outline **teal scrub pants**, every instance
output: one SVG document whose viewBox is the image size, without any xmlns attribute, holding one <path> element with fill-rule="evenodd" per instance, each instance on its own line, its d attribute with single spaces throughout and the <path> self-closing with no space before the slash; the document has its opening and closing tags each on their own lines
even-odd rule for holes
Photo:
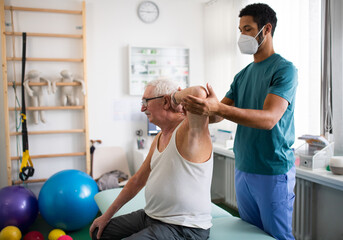
<svg viewBox="0 0 343 240">
<path fill-rule="evenodd" d="M 295 167 L 293 166 L 287 173 L 279 175 L 267 175 L 253 174 L 240 171 L 236 168 L 235 173 L 235 184 L 237 204 L 240 216 L 243 220 L 252 224 L 258 227 L 275 238 L 280 239 L 294 240 L 294 237 L 292 233 L 292 221 L 293 205 L 295 196 L 294 192 L 295 180 Z"/>
</svg>

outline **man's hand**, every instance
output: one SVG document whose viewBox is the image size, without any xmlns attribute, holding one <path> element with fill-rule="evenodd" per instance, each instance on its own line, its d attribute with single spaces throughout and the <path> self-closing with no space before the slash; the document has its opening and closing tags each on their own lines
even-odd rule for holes
<svg viewBox="0 0 343 240">
<path fill-rule="evenodd" d="M 217 98 L 211 86 L 207 83 L 207 85 L 208 95 L 206 99 L 203 99 L 199 98 L 189 95 L 183 99 L 182 104 L 186 110 L 194 114 L 209 116 L 210 116 L 214 115 L 218 108 L 220 103 Z"/>
<path fill-rule="evenodd" d="M 101 239 L 100 238 L 104 229 L 108 223 L 110 219 L 109 219 L 103 215 L 94 220 L 89 230 L 89 233 L 92 239 L 93 230 L 94 231 L 97 227 L 98 229 L 97 236 L 97 239 Z"/>
</svg>

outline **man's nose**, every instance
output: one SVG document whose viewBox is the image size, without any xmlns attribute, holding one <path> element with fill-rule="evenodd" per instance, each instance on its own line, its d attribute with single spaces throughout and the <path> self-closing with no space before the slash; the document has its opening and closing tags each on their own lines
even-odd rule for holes
<svg viewBox="0 0 343 240">
<path fill-rule="evenodd" d="M 141 107 L 141 112 L 144 112 L 145 111 L 147 107 L 143 105 Z"/>
</svg>

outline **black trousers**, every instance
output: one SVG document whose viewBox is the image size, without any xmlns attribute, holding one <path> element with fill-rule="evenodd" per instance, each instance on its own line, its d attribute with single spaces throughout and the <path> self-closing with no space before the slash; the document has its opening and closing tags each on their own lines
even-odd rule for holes
<svg viewBox="0 0 343 240">
<path fill-rule="evenodd" d="M 153 219 L 146 215 L 143 209 L 131 213 L 116 217 L 110 220 L 108 224 L 105 228 L 100 239 L 103 240 L 109 240 L 120 239 L 131 240 L 135 239 L 139 240 L 152 239 L 161 240 L 166 239 L 170 240 L 173 239 L 177 240 L 181 239 L 198 240 L 204 240 L 209 238 L 210 229 L 205 230 L 200 228 L 194 228 L 171 224 L 165 223 L 158 220 Z M 95 240 L 98 229 L 96 229 L 93 233 L 92 239 Z"/>
</svg>

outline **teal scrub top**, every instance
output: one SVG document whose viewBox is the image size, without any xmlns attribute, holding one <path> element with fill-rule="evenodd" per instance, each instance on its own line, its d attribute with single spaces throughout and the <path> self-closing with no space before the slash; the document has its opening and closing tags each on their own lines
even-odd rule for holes
<svg viewBox="0 0 343 240">
<path fill-rule="evenodd" d="M 293 145 L 295 136 L 294 121 L 294 113 L 296 89 L 298 83 L 297 78 L 297 70 L 293 64 L 282 57 L 278 54 L 274 54 L 260 63 L 252 62 L 236 75 L 229 91 L 227 92 L 226 97 L 234 101 L 234 106 L 243 109 L 253 109 L 262 110 L 266 96 L 271 93 L 279 96 L 287 100 L 289 104 L 283 116 L 271 130 L 258 129 L 244 126 L 238 124 L 234 143 L 235 165 L 238 170 L 250 173 L 268 175 L 276 175 L 286 173 L 294 164 L 295 159 L 293 151 L 290 147 Z"/>
</svg>

